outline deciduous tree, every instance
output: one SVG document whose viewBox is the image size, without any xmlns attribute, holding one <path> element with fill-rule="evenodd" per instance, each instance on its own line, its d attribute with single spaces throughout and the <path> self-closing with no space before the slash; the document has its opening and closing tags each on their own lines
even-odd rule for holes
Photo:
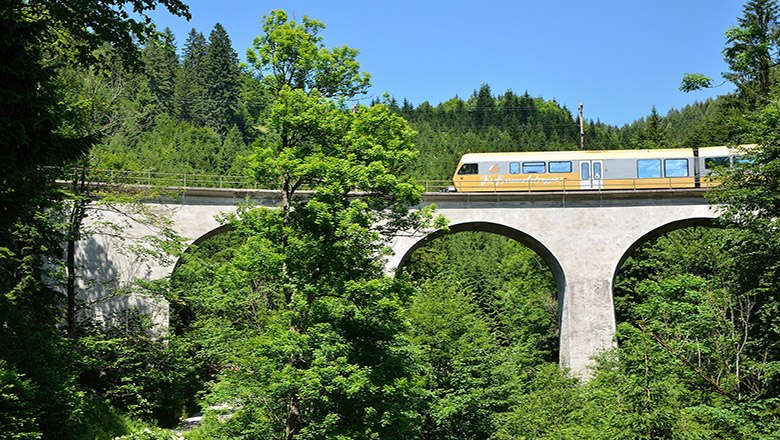
<svg viewBox="0 0 780 440">
<path fill-rule="evenodd" d="M 381 259 L 386 241 L 394 232 L 421 226 L 429 210 L 411 214 L 409 208 L 421 201 L 421 188 L 411 181 L 405 171 L 417 155 L 412 142 L 413 132 L 405 121 L 381 104 L 347 111 L 336 98 L 348 97 L 365 87 L 367 76 L 357 75 L 356 51 L 346 48 L 331 51 L 318 48 L 320 25 L 305 18 L 303 27 L 287 21 L 285 12 L 275 11 L 265 19 L 265 36 L 256 40 L 257 56 L 252 60 L 257 68 L 269 72 L 275 99 L 266 123 L 267 134 L 257 142 L 251 165 L 255 175 L 265 186 L 281 189 L 281 209 L 256 208 L 243 211 L 232 225 L 247 238 L 239 259 L 230 270 L 238 285 L 249 286 L 257 300 L 232 327 L 246 329 L 233 358 L 234 367 L 222 371 L 224 381 L 215 390 L 214 398 L 239 402 L 241 410 L 224 429 L 255 436 L 283 435 L 287 438 L 399 438 L 416 436 L 416 412 L 403 407 L 399 402 L 415 402 L 402 335 L 401 305 L 409 290 L 402 281 L 384 278 Z M 241 267 L 253 268 L 248 274 Z"/>
<path fill-rule="evenodd" d="M 290 19 L 285 11 L 275 10 L 263 18 L 263 35 L 254 38 L 253 49 L 247 50 L 247 60 L 275 92 L 279 93 L 285 85 L 293 89 L 301 90 L 307 93 L 316 89 L 321 96 L 332 98 L 349 98 L 365 92 L 369 84 L 370 77 L 367 73 L 359 71 L 359 64 L 356 59 L 358 50 L 346 47 L 327 49 L 323 46 L 320 31 L 326 27 L 323 23 L 305 16 L 300 23 Z"/>
</svg>

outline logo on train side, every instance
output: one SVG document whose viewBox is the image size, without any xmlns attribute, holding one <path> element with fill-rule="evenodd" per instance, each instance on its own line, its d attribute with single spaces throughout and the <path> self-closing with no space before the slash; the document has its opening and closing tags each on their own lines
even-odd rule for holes
<svg viewBox="0 0 780 440">
<path fill-rule="evenodd" d="M 492 179 L 491 176 L 483 175 L 481 178 L 481 186 L 492 185 L 500 186 L 504 184 L 521 183 L 538 183 L 544 185 L 548 185 L 555 182 L 564 180 L 563 178 L 557 177 L 542 177 L 538 175 L 535 175 L 520 179 L 510 178 L 505 178 L 502 174 Z"/>
</svg>

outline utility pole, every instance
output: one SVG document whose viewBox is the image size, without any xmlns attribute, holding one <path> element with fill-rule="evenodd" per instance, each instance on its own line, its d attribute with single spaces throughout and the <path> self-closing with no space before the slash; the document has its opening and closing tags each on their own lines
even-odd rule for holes
<svg viewBox="0 0 780 440">
<path fill-rule="evenodd" d="M 583 106 L 581 102 L 579 105 L 579 116 L 580 138 L 580 150 L 584 150 L 585 139 L 584 130 Z"/>
</svg>

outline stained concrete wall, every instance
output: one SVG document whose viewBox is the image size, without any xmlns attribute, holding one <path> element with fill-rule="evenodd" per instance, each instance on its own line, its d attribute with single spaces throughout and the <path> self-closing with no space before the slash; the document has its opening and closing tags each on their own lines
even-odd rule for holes
<svg viewBox="0 0 780 440">
<path fill-rule="evenodd" d="M 88 316 L 108 325 L 119 322 L 124 319 L 128 310 L 137 310 L 151 317 L 154 330 L 158 334 L 164 334 L 168 327 L 168 304 L 161 298 L 149 295 L 137 286 L 136 281 L 141 280 L 145 281 L 163 279 L 171 274 L 177 262 L 177 258 L 154 258 L 143 250 L 149 248 L 147 237 L 158 235 L 160 228 L 145 219 L 152 218 L 169 218 L 173 228 L 189 245 L 203 235 L 221 227 L 218 217 L 235 211 L 242 198 L 203 196 L 185 198 L 165 203 L 146 203 L 141 213 L 136 207 L 124 206 L 92 206 L 85 221 L 86 227 L 91 231 L 86 238 L 77 244 L 78 283 L 81 303 L 88 304 Z"/>
<path fill-rule="evenodd" d="M 427 194 L 424 203 L 437 203 L 439 213 L 450 219 L 450 231 L 480 230 L 498 233 L 522 242 L 541 255 L 550 267 L 558 287 L 561 365 L 582 377 L 588 378 L 592 356 L 613 346 L 616 327 L 612 295 L 614 274 L 628 254 L 642 242 L 675 228 L 708 224 L 718 214 L 716 209 L 709 206 L 699 190 L 691 191 L 649 191 L 622 193 L 592 193 L 488 194 Z M 122 250 L 129 241 L 98 235 L 82 243 L 80 262 L 89 276 L 80 281 L 86 295 L 95 300 L 118 290 L 132 292 L 132 279 L 159 279 L 171 274 L 175 263 L 140 260 Z M 181 200 L 152 206 L 170 217 L 177 232 L 191 243 L 219 228 L 218 215 L 236 211 L 236 205 L 248 197 L 261 206 L 274 206 L 278 198 L 275 193 L 215 190 L 189 191 Z M 442 232 L 430 232 L 397 237 L 391 241 L 394 253 L 387 261 L 388 270 L 393 273 L 409 256 L 413 250 Z M 167 307 L 149 298 L 131 296 L 107 301 L 102 313 L 113 312 L 129 305 L 140 307 L 146 304 L 150 313 L 156 314 L 159 327 L 167 326 Z M 137 239 L 154 232 L 145 225 L 131 220 L 126 226 L 130 236 Z M 123 221 L 114 213 L 107 213 L 102 220 Z"/>
</svg>

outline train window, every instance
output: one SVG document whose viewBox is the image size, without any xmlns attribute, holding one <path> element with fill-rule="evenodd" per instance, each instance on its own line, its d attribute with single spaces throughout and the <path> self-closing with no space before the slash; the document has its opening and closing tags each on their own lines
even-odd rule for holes
<svg viewBox="0 0 780 440">
<path fill-rule="evenodd" d="M 474 163 L 472 164 L 463 164 L 460 169 L 459 169 L 457 174 L 462 175 L 473 175 L 478 174 L 478 164 Z"/>
<path fill-rule="evenodd" d="M 511 174 L 520 174 L 520 163 L 518 162 L 511 162 L 509 168 L 510 175 Z"/>
<path fill-rule="evenodd" d="M 549 165 L 549 173 L 568 173 L 572 172 L 572 163 L 569 161 L 550 161 L 548 167 Z"/>
<path fill-rule="evenodd" d="M 637 160 L 637 178 L 661 178 L 661 159 L 644 159 L 642 160 Z"/>
<path fill-rule="evenodd" d="M 688 159 L 664 159 L 664 173 L 665 177 L 688 177 Z"/>
<path fill-rule="evenodd" d="M 705 169 L 712 170 L 716 168 L 725 167 L 729 167 L 730 163 L 730 160 L 728 156 L 720 157 L 705 158 Z"/>
<path fill-rule="evenodd" d="M 522 167 L 524 173 L 545 173 L 546 168 L 544 162 L 523 162 Z"/>
<path fill-rule="evenodd" d="M 590 178 L 590 162 L 581 162 L 581 173 L 580 178 L 583 180 L 589 180 Z"/>
</svg>

